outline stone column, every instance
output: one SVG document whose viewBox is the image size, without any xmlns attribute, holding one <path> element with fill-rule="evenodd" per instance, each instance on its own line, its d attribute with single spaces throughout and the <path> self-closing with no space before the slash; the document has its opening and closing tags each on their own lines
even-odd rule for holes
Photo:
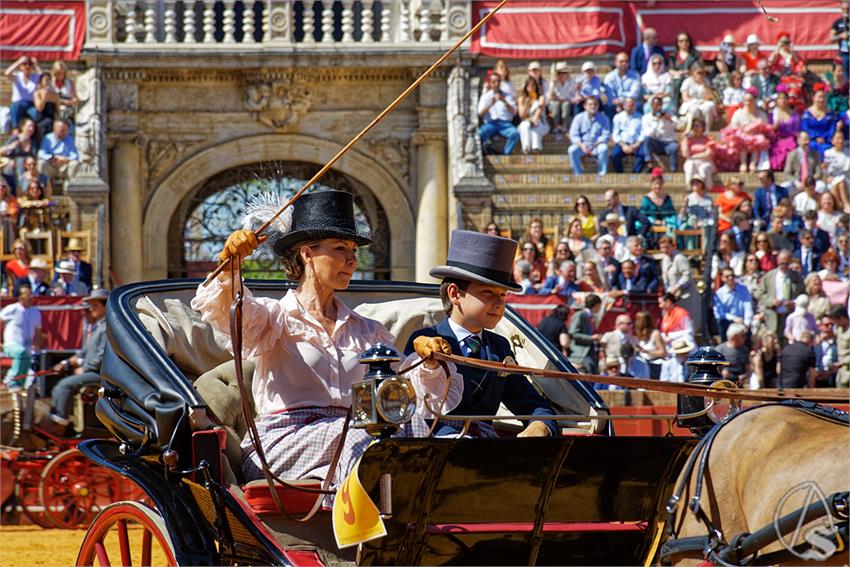
<svg viewBox="0 0 850 567">
<path fill-rule="evenodd" d="M 141 148 L 133 142 L 121 141 L 114 145 L 111 162 L 111 213 L 112 267 L 117 278 L 123 284 L 143 280 L 143 252 L 142 247 L 143 197 L 141 173 Z"/>
<path fill-rule="evenodd" d="M 448 247 L 448 192 L 447 147 L 445 131 L 420 131 L 412 138 L 417 147 L 417 176 L 418 202 L 416 220 L 416 251 L 415 268 L 416 282 L 436 282 L 428 273 L 434 266 L 444 263 Z"/>
</svg>

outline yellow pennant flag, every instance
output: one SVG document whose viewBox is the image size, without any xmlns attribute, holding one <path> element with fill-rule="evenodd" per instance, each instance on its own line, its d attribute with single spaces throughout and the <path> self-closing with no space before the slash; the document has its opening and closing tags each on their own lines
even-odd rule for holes
<svg viewBox="0 0 850 567">
<path fill-rule="evenodd" d="M 386 529 L 376 506 L 369 497 L 359 480 L 358 473 L 359 459 L 350 474 L 338 490 L 333 505 L 333 528 L 337 545 L 341 549 L 382 537 L 386 535 Z"/>
</svg>

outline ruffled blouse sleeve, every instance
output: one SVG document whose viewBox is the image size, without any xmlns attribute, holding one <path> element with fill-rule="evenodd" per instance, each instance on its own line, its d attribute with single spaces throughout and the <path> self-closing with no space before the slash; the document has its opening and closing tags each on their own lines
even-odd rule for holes
<svg viewBox="0 0 850 567">
<path fill-rule="evenodd" d="M 242 325 L 243 347 L 242 357 L 256 357 L 270 350 L 289 335 L 285 311 L 280 302 L 270 298 L 259 298 L 254 296 L 246 286 L 244 292 Z M 200 312 L 203 321 L 230 335 L 230 309 L 232 301 L 232 279 L 227 278 L 223 281 L 217 278 L 207 286 L 199 285 L 195 296 L 191 302 L 191 307 Z"/>
</svg>

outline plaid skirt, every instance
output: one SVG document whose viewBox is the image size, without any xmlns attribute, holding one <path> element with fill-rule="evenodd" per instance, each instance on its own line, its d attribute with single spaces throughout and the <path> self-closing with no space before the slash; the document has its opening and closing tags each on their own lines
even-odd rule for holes
<svg viewBox="0 0 850 567">
<path fill-rule="evenodd" d="M 256 420 L 258 433 L 271 471 L 283 480 L 314 479 L 323 480 L 328 476 L 330 463 L 340 437 L 348 409 L 335 407 L 309 407 L 260 416 Z M 375 439 L 363 429 L 349 428 L 338 465 L 333 474 L 332 488 L 345 479 L 358 459 Z M 241 443 L 243 472 L 247 481 L 263 478 L 261 465 L 247 434 Z M 417 415 L 412 420 L 400 428 L 392 437 L 427 437 L 430 432 L 424 421 Z"/>
</svg>

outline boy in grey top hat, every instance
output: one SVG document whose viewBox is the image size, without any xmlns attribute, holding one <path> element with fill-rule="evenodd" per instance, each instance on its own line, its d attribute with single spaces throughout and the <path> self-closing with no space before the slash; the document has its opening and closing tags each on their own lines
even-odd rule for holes
<svg viewBox="0 0 850 567">
<path fill-rule="evenodd" d="M 453 352 L 472 358 L 495 361 L 513 360 L 514 354 L 508 339 L 489 331 L 497 326 L 504 313 L 506 292 L 522 290 L 512 279 L 512 268 L 517 248 L 517 241 L 472 231 L 454 230 L 446 264 L 430 270 L 431 276 L 443 278 L 440 293 L 447 319 L 435 326 L 422 329 L 413 333 L 404 352 L 414 352 L 413 342 L 418 336 L 441 337 L 448 342 Z M 520 415 L 554 415 L 550 403 L 537 392 L 524 375 L 514 374 L 504 377 L 495 372 L 460 365 L 456 368 L 465 380 L 461 403 L 450 413 L 460 415 L 495 415 L 503 402 L 513 413 Z M 558 435 L 559 429 L 555 421 L 530 421 L 518 436 L 523 437 Z M 490 422 L 477 422 L 469 429 L 470 435 L 482 437 L 497 437 Z M 457 434 L 462 428 L 462 422 L 446 422 L 440 424 L 434 433 L 439 436 Z"/>
</svg>

